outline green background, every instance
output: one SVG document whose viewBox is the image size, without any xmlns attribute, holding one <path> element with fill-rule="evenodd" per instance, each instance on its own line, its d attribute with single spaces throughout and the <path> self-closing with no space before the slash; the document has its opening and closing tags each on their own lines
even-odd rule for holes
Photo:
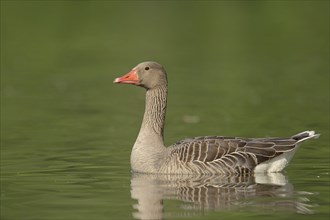
<svg viewBox="0 0 330 220">
<path fill-rule="evenodd" d="M 286 174 L 296 190 L 311 192 L 310 201 L 315 205 L 312 219 L 327 219 L 329 214 L 329 1 L 1 1 L 1 219 L 131 219 L 135 200 L 131 198 L 129 154 L 140 126 L 144 108 L 144 90 L 133 86 L 124 86 L 112 84 L 113 79 L 126 73 L 138 63 L 148 60 L 155 60 L 164 65 L 168 73 L 169 83 L 169 96 L 165 138 L 168 145 L 186 137 L 206 135 L 246 136 L 250 137 L 287 136 L 306 130 L 315 130 L 322 135 L 319 139 L 304 143 L 287 169 Z M 305 216 L 278 212 L 264 213 L 257 210 L 244 209 L 239 212 L 204 211 L 204 219 L 235 219 L 243 217 L 247 219 L 310 219 L 310 215 Z M 165 200 L 165 210 L 180 213 L 176 200 Z"/>
</svg>

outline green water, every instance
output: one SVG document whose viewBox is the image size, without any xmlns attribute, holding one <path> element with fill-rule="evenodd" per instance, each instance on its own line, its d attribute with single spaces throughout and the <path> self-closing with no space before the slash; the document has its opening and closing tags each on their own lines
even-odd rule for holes
<svg viewBox="0 0 330 220">
<path fill-rule="evenodd" d="M 15 220 L 20 219 L 124 219 L 143 218 L 144 210 L 154 213 L 154 218 L 179 219 L 328 219 L 329 213 L 329 1 L 192 1 L 152 2 L 148 1 L 1 1 L 1 219 Z M 169 79 L 169 101 L 165 135 L 166 143 L 170 144 L 186 137 L 205 135 L 217 135 L 258 137 L 271 136 L 287 136 L 306 130 L 316 130 L 322 137 L 303 144 L 286 170 L 284 178 L 289 182 L 277 189 L 267 186 L 261 190 L 256 188 L 252 197 L 228 192 L 231 201 L 217 205 L 213 201 L 226 201 L 227 197 L 216 193 L 208 194 L 199 201 L 183 196 L 182 192 L 206 188 L 212 193 L 210 186 L 187 186 L 192 180 L 179 181 L 156 179 L 149 177 L 136 178 L 130 174 L 129 155 L 141 122 L 144 106 L 144 92 L 141 88 L 112 84 L 113 79 L 127 72 L 138 63 L 147 60 L 156 60 L 165 66 Z M 304 203 L 302 209 L 284 210 L 273 204 L 284 198 L 290 204 Z M 156 203 L 144 203 L 144 197 Z"/>
</svg>

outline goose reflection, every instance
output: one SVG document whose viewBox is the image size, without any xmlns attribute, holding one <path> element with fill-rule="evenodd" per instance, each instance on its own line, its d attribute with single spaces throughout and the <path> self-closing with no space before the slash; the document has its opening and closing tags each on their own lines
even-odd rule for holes
<svg viewBox="0 0 330 220">
<path fill-rule="evenodd" d="M 264 174 L 260 174 L 252 176 L 200 176 L 178 175 L 162 175 L 140 174 L 133 173 L 131 180 L 131 197 L 137 201 L 134 207 L 133 217 L 137 219 L 153 219 L 176 218 L 183 216 L 201 215 L 207 211 L 223 211 L 252 208 L 257 210 L 261 208 L 265 210 L 294 212 L 304 214 L 308 214 L 312 213 L 312 205 L 309 206 L 307 196 L 311 193 L 294 191 L 292 184 L 288 182 L 287 177 L 280 173 Z M 179 213 L 169 213 L 165 211 L 163 203 L 166 200 L 178 200 L 182 202 Z"/>
</svg>

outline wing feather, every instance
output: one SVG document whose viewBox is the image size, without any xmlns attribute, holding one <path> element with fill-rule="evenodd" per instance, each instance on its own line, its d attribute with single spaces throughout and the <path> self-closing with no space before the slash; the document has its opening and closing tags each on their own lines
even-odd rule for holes
<svg viewBox="0 0 330 220">
<path fill-rule="evenodd" d="M 183 140 L 176 143 L 172 146 L 172 156 L 176 153 L 177 162 L 182 166 L 188 166 L 184 164 L 190 164 L 188 169 L 197 169 L 198 172 L 205 173 L 209 172 L 212 173 L 216 172 L 227 173 L 251 172 L 254 168 L 254 167 L 263 162 L 273 158 L 285 152 L 293 150 L 298 140 L 291 138 L 260 138 L 256 139 L 248 138 L 240 138 L 217 136 L 207 136 L 205 137 L 199 137 Z"/>
</svg>

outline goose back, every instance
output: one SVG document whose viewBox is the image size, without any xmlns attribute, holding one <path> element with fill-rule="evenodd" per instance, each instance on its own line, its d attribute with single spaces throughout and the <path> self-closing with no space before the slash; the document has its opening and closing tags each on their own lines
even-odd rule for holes
<svg viewBox="0 0 330 220">
<path fill-rule="evenodd" d="M 169 173 L 192 173 L 211 174 L 218 173 L 226 175 L 231 174 L 244 174 L 249 175 L 254 171 L 257 166 L 273 159 L 280 158 L 281 155 L 285 156 L 286 162 L 287 164 L 291 158 L 291 154 L 294 153 L 299 142 L 315 137 L 315 134 L 308 134 L 308 132 L 303 132 L 288 138 L 244 138 L 236 137 L 214 136 L 197 137 L 180 141 L 174 144 L 168 148 L 168 154 L 164 166 L 161 167 L 160 172 Z"/>
</svg>

